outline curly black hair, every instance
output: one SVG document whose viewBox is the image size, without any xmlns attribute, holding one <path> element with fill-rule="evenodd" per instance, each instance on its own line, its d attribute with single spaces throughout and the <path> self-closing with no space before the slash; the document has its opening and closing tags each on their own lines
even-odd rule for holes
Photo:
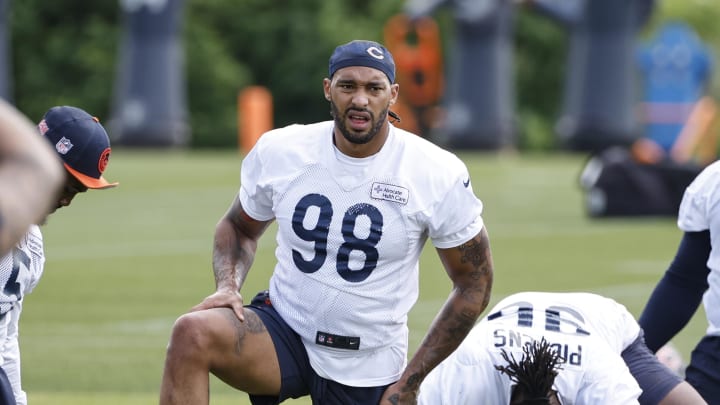
<svg viewBox="0 0 720 405">
<path fill-rule="evenodd" d="M 523 347 L 523 357 L 517 361 L 514 356 L 503 349 L 501 355 L 508 365 L 494 365 L 502 373 L 507 374 L 516 385 L 511 396 L 515 398 L 520 396 L 524 397 L 523 404 L 551 404 L 548 395 L 552 390 L 552 386 L 564 360 L 559 355 L 556 350 L 552 349 L 550 343 L 544 337 L 539 341 L 535 341 Z"/>
</svg>

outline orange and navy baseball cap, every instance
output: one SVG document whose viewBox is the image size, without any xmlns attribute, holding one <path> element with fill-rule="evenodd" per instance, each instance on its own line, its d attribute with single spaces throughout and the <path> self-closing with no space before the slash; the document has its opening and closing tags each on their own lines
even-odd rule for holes
<svg viewBox="0 0 720 405">
<path fill-rule="evenodd" d="M 82 109 L 71 106 L 58 106 L 48 109 L 38 126 L 39 130 L 53 146 L 62 159 L 65 167 L 77 180 L 90 189 L 102 189 L 114 187 L 119 183 L 109 183 L 102 175 L 108 164 L 111 152 L 109 137 L 106 131 L 97 118 L 92 116 Z"/>
</svg>

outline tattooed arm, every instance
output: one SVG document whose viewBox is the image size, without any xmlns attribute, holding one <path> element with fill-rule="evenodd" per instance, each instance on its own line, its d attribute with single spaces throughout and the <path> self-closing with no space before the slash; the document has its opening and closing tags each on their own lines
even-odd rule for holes
<svg viewBox="0 0 720 405">
<path fill-rule="evenodd" d="M 441 260 L 453 284 L 453 288 L 449 297 L 432 323 L 428 332 L 409 363 L 399 381 L 388 388 L 380 404 L 415 404 L 420 384 L 429 372 L 456 349 L 469 332 L 489 302 L 493 278 L 493 262 L 487 233 L 484 227 L 474 238 L 456 248 L 444 249 L 437 249 Z"/>
<path fill-rule="evenodd" d="M 191 310 L 195 311 L 217 307 L 228 307 L 233 309 L 239 320 L 244 321 L 243 308 L 243 301 L 239 292 L 254 259 L 258 240 L 272 221 L 258 221 L 248 216 L 243 209 L 238 197 L 236 196 L 231 206 L 216 226 L 213 251 L 213 268 L 216 284 L 216 291 Z"/>
</svg>

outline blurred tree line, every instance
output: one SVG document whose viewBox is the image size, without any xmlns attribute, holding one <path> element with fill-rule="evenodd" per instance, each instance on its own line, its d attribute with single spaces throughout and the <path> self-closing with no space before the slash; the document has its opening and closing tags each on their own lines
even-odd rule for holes
<svg viewBox="0 0 720 405">
<path fill-rule="evenodd" d="M 383 26 L 388 19 L 402 10 L 403 0 L 185 0 L 183 34 L 185 49 L 189 115 L 193 147 L 235 147 L 237 143 L 237 95 L 247 85 L 266 85 L 274 96 L 274 126 L 329 119 L 329 108 L 322 94 L 321 81 L 327 74 L 327 59 L 336 45 L 358 38 L 383 41 Z M 86 109 L 107 122 L 111 108 L 119 42 L 123 23 L 119 1 L 62 0 L 57 2 L 38 0 L 11 1 L 8 33 L 11 43 L 12 96 L 16 106 L 37 121 L 50 105 L 73 104 Z M 520 130 L 518 147 L 525 149 L 550 149 L 554 147 L 553 125 L 561 103 L 566 39 L 563 29 L 545 18 L 520 8 L 517 17 L 515 34 L 517 113 Z M 720 7 L 712 0 L 660 0 L 651 22 L 642 34 L 647 35 L 665 19 L 677 17 L 692 23 L 704 39 L 720 37 L 720 27 L 716 23 Z M 452 19 L 443 12 L 435 16 L 447 41 Z M 717 52 L 717 43 L 711 45 Z"/>
</svg>

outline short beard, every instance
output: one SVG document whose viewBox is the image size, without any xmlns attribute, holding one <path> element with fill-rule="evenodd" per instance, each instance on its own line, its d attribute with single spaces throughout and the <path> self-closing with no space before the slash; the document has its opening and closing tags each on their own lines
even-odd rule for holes
<svg viewBox="0 0 720 405">
<path fill-rule="evenodd" d="M 369 132 L 363 135 L 352 132 L 345 124 L 345 120 L 344 120 L 352 109 L 348 110 L 345 114 L 341 114 L 336 105 L 331 100 L 331 114 L 334 118 L 335 126 L 339 129 L 343 136 L 348 142 L 359 145 L 366 144 L 370 142 L 379 132 L 381 128 L 388 118 L 389 105 L 380 113 L 377 121 L 371 128 Z M 375 119 L 375 117 L 373 113 L 367 110 L 354 109 L 357 111 L 362 111 L 367 112 L 370 116 L 371 121 Z"/>
</svg>

